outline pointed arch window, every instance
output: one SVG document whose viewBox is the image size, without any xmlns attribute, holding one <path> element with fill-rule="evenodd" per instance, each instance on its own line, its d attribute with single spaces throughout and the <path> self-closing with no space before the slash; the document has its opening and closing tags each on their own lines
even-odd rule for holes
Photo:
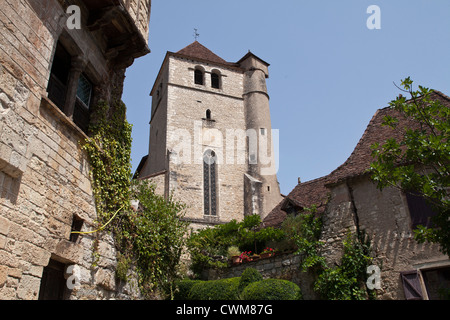
<svg viewBox="0 0 450 320">
<path fill-rule="evenodd" d="M 211 150 L 207 150 L 204 154 L 203 159 L 203 166 L 204 188 L 204 216 L 217 216 L 217 204 L 216 181 L 216 171 L 217 167 L 216 160 L 216 156 L 215 152 Z"/>
</svg>

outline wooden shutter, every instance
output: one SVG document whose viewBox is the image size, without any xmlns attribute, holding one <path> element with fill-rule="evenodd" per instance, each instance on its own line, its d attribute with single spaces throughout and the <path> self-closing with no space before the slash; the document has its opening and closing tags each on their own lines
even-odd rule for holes
<svg viewBox="0 0 450 320">
<path fill-rule="evenodd" d="M 406 300 L 423 300 L 423 296 L 418 272 L 415 269 L 414 271 L 410 271 L 404 272 L 401 273 L 401 277 Z"/>
</svg>

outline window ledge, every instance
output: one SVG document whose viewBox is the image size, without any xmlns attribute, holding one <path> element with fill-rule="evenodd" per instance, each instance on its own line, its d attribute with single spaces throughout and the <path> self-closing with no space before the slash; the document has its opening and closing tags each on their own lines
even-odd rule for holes
<svg viewBox="0 0 450 320">
<path fill-rule="evenodd" d="M 63 123 L 70 129 L 76 133 L 81 139 L 88 139 L 89 137 L 68 117 L 47 97 L 46 96 L 42 96 L 40 107 L 41 108 L 39 109 L 44 108 L 49 111 L 59 120 Z"/>
</svg>

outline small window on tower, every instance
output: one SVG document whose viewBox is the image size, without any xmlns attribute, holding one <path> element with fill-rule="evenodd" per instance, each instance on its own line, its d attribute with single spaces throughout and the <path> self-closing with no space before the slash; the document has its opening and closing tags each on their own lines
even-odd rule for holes
<svg viewBox="0 0 450 320">
<path fill-rule="evenodd" d="M 260 131 L 261 135 L 265 135 L 266 133 L 266 129 L 264 128 L 260 128 Z"/>
<path fill-rule="evenodd" d="M 200 85 L 204 85 L 204 72 L 200 69 L 196 68 L 198 69 L 195 69 L 194 79 L 195 83 L 196 84 Z"/>
<path fill-rule="evenodd" d="M 206 112 L 206 118 L 207 120 L 211 120 L 211 110 L 208 109 Z"/>
<path fill-rule="evenodd" d="M 220 75 L 216 72 L 212 72 L 211 75 L 211 84 L 212 88 L 220 89 Z"/>
</svg>

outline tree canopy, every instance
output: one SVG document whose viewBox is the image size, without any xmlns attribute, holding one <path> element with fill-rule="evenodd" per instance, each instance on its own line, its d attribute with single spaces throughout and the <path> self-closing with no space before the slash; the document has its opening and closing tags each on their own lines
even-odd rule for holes
<svg viewBox="0 0 450 320">
<path fill-rule="evenodd" d="M 372 178 L 380 189 L 390 186 L 398 188 L 404 192 L 423 197 L 432 208 L 435 213 L 432 219 L 432 227 L 419 226 L 414 230 L 416 240 L 423 242 L 427 241 L 440 244 L 442 253 L 450 255 L 450 199 L 449 195 L 450 185 L 450 109 L 437 95 L 433 90 L 419 85 L 417 90 L 413 90 L 413 82 L 409 77 L 401 81 L 401 90 L 409 95 L 408 100 L 405 96 L 400 95 L 388 105 L 395 110 L 399 116 L 386 115 L 382 125 L 401 133 L 399 138 L 390 138 L 382 143 L 376 143 L 372 145 L 372 154 L 374 161 L 371 165 L 370 170 Z M 404 125 L 405 122 L 399 120 L 402 116 L 416 125 Z"/>
</svg>

